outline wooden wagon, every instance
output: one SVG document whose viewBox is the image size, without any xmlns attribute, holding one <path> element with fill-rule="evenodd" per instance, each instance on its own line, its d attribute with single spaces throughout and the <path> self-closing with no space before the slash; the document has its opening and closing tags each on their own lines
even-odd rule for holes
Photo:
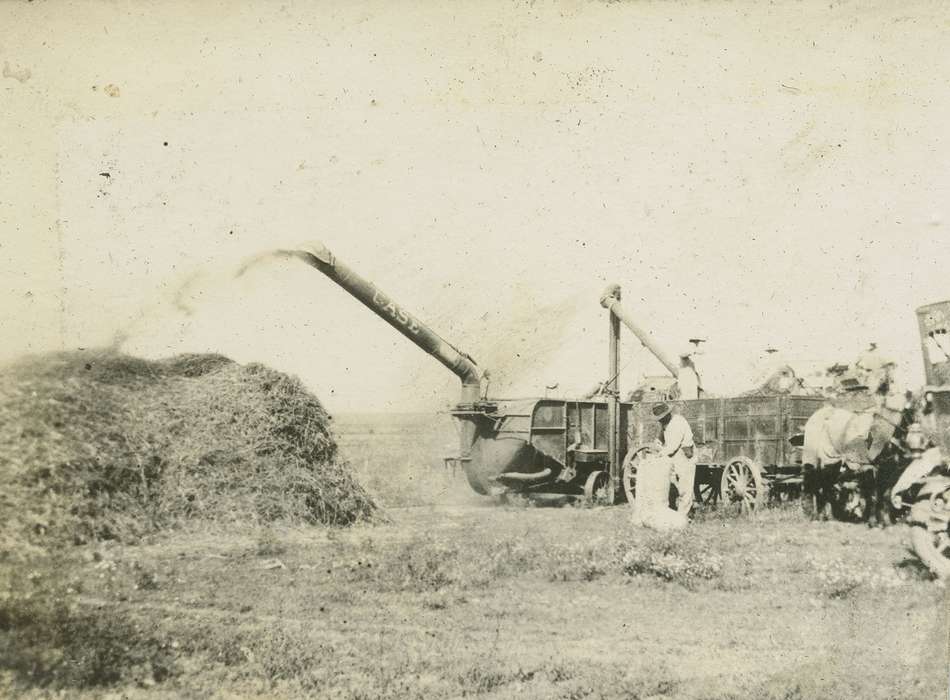
<svg viewBox="0 0 950 700">
<path fill-rule="evenodd" d="M 802 485 L 801 449 L 792 446 L 788 439 L 803 431 L 807 419 L 825 403 L 822 397 L 779 395 L 700 399 L 675 402 L 676 410 L 686 418 L 692 429 L 697 450 L 697 469 L 694 491 L 695 502 L 714 505 L 720 502 L 750 511 L 764 503 L 766 498 L 781 499 L 794 497 L 800 493 Z M 628 498 L 634 494 L 637 463 L 652 442 L 659 438 L 659 425 L 650 412 L 657 402 L 633 403 L 628 426 L 628 449 L 622 466 L 621 479 Z"/>
</svg>

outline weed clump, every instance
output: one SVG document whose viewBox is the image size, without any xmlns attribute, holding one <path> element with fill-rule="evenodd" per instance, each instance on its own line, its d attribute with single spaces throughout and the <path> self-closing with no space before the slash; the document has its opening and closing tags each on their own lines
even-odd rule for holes
<svg viewBox="0 0 950 700">
<path fill-rule="evenodd" d="M 377 552 L 371 542 L 364 543 L 359 560 L 349 562 L 345 569 L 349 582 L 370 582 L 385 590 L 428 592 L 437 592 L 467 580 L 458 547 L 450 544 L 423 540 L 413 540 L 389 550 Z"/>
<path fill-rule="evenodd" d="M 873 568 L 866 565 L 856 564 L 838 560 L 829 560 L 813 556 L 808 558 L 809 568 L 814 573 L 817 580 L 817 593 L 825 598 L 834 599 L 846 599 L 852 597 L 859 591 L 890 591 L 907 585 L 911 575 L 894 567 Z"/>
<path fill-rule="evenodd" d="M 721 577 L 724 561 L 720 555 L 707 551 L 703 545 L 679 532 L 654 536 L 642 543 L 635 545 L 624 554 L 622 561 L 622 570 L 629 575 L 651 575 L 692 589 L 701 581 Z"/>
<path fill-rule="evenodd" d="M 287 548 L 285 544 L 281 541 L 273 529 L 268 527 L 262 531 L 257 540 L 256 551 L 257 556 L 264 557 L 275 557 L 284 554 Z"/>
<path fill-rule="evenodd" d="M 345 465 L 339 461 L 328 415 L 318 400 L 296 379 L 257 364 L 239 365 L 219 355 L 185 355 L 162 361 L 149 361 L 110 351 L 76 351 L 33 357 L 0 369 L 0 511 L 10 514 L 0 525 L 0 556 L 20 556 L 58 545 L 104 539 L 134 542 L 147 533 L 191 519 L 262 524 L 277 521 L 346 525 L 371 516 L 376 507 Z"/>
</svg>

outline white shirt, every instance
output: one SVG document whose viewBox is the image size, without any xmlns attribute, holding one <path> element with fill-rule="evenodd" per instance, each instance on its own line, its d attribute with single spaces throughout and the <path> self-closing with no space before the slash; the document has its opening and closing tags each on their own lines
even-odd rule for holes
<svg viewBox="0 0 950 700">
<path fill-rule="evenodd" d="M 861 354 L 855 364 L 860 368 L 866 371 L 874 371 L 880 369 L 887 362 L 881 355 L 877 349 L 871 350 L 869 349 Z"/>
<path fill-rule="evenodd" d="M 694 446 L 693 434 L 690 425 L 684 417 L 678 414 L 673 414 L 670 420 L 667 424 L 663 432 L 663 448 L 662 453 L 668 457 L 673 457 L 679 452 L 681 448 Z"/>
<path fill-rule="evenodd" d="M 691 367 L 681 367 L 678 372 L 677 379 L 677 383 L 679 388 L 680 398 L 686 400 L 699 398 L 699 389 L 700 387 L 698 373 Z"/>
</svg>

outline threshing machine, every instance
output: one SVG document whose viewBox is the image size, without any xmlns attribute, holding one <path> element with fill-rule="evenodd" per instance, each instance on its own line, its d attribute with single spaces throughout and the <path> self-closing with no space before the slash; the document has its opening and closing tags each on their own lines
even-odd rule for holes
<svg viewBox="0 0 950 700">
<path fill-rule="evenodd" d="M 621 304 L 620 286 L 609 285 L 600 302 L 609 312 L 609 379 L 599 397 L 583 399 L 494 399 L 485 395 L 484 373 L 471 357 L 453 346 L 370 282 L 361 277 L 320 244 L 310 244 L 294 250 L 277 251 L 279 255 L 298 258 L 319 270 L 461 379 L 461 396 L 451 413 L 460 425 L 459 455 L 449 458 L 461 465 L 471 487 L 479 494 L 498 494 L 512 491 L 541 495 L 583 495 L 592 500 L 612 502 L 630 492 L 636 447 L 653 428 L 643 404 L 621 401 L 619 387 L 620 325 L 624 324 L 675 378 L 678 368 Z M 787 452 L 785 433 L 797 429 L 821 403 L 781 398 L 763 402 L 747 401 L 741 406 L 731 406 L 730 400 L 704 399 L 683 402 L 682 412 L 692 424 L 700 445 L 716 442 L 720 449 L 709 452 L 717 461 L 700 464 L 696 489 L 701 501 L 721 497 L 757 505 L 763 493 L 761 459 L 772 465 L 795 461 Z M 733 480 L 727 479 L 731 467 Z"/>
</svg>

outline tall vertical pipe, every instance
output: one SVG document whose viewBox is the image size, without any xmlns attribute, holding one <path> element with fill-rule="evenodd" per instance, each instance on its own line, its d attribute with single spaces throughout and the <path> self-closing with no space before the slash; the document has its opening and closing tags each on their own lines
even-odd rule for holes
<svg viewBox="0 0 950 700">
<path fill-rule="evenodd" d="M 615 314 L 609 314 L 609 342 L 608 381 L 605 387 L 605 391 L 608 397 L 608 418 L 610 427 L 608 434 L 608 460 L 610 484 L 613 493 L 620 493 L 621 486 L 620 463 L 620 441 L 619 437 L 620 423 L 619 351 L 620 335 L 620 320 Z M 619 301 L 621 295 L 619 286 L 615 285 L 611 289 L 611 294 Z"/>
</svg>

